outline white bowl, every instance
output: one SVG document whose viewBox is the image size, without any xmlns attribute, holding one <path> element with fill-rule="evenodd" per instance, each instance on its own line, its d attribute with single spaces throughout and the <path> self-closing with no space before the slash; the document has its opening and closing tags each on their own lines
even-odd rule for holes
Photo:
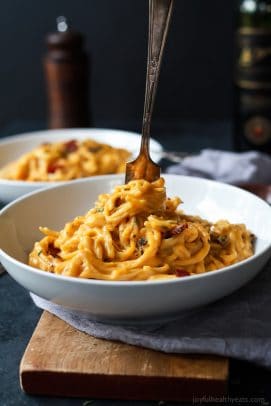
<svg viewBox="0 0 271 406">
<path fill-rule="evenodd" d="M 60 230 L 66 222 L 81 214 L 85 214 L 88 209 L 93 206 L 98 194 L 111 191 L 114 186 L 123 182 L 122 175 L 108 175 L 97 178 L 83 179 L 63 185 L 34 192 L 11 203 L 0 212 L 0 261 L 14 279 L 28 290 L 43 298 L 68 308 L 88 313 L 95 319 L 106 321 L 129 321 L 156 320 L 175 316 L 182 311 L 207 304 L 231 293 L 249 281 L 260 271 L 271 255 L 271 208 L 263 200 L 248 192 L 232 186 L 204 179 L 174 175 L 165 175 L 168 196 L 180 196 L 184 202 L 182 208 L 186 213 L 198 215 L 211 221 L 224 218 L 232 222 L 243 222 L 257 237 L 254 255 L 249 259 L 213 272 L 169 280 L 130 282 L 117 282 L 81 279 L 52 274 L 32 268 L 26 264 L 28 255 L 35 242 L 43 237 L 37 228 L 41 225 Z"/>
<path fill-rule="evenodd" d="M 80 140 L 90 138 L 102 143 L 106 143 L 114 147 L 123 148 L 131 152 L 133 157 L 137 155 L 140 147 L 141 135 L 136 133 L 120 130 L 91 128 L 83 129 L 67 129 L 47 130 L 21 134 L 0 139 L 0 168 L 9 163 L 17 159 L 22 155 L 44 142 L 54 142 L 58 141 L 76 139 Z M 46 187 L 50 187 L 65 182 L 31 182 L 0 179 L 0 202 L 7 203 L 25 194 Z M 162 146 L 152 138 L 150 141 L 150 148 L 152 159 L 157 163 L 161 158 Z"/>
</svg>

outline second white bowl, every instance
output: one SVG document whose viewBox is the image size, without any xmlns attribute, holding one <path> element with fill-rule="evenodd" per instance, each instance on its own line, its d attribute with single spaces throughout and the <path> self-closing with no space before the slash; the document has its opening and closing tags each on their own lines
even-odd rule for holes
<svg viewBox="0 0 271 406">
<path fill-rule="evenodd" d="M 83 129 L 67 129 L 47 130 L 21 134 L 0 139 L 0 168 L 16 159 L 28 152 L 37 146 L 45 142 L 53 142 L 76 139 L 81 140 L 89 138 L 102 143 L 105 143 L 117 148 L 124 148 L 131 152 L 133 158 L 137 155 L 140 147 L 141 135 L 136 133 L 122 130 L 91 128 Z M 38 182 L 20 181 L 0 179 L 0 202 L 7 203 L 25 194 L 39 189 L 56 185 L 65 182 Z M 150 146 L 151 156 L 156 163 L 161 159 L 162 146 L 156 140 L 150 139 Z"/>
</svg>

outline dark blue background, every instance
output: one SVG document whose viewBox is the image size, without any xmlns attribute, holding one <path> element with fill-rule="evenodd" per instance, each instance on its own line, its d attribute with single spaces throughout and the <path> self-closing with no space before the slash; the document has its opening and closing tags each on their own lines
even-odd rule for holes
<svg viewBox="0 0 271 406">
<path fill-rule="evenodd" d="M 0 51 L 0 136 L 46 127 L 46 92 L 42 67 L 42 58 L 46 50 L 44 45 L 45 35 L 55 29 L 55 18 L 59 15 L 64 15 L 71 20 L 74 28 L 82 32 L 86 38 L 86 49 L 94 61 L 89 92 L 95 126 L 101 126 L 140 130 L 144 99 L 147 46 L 148 0 L 6 0 L 1 2 Z M 234 10 L 237 0 L 175 0 L 175 7 L 159 84 L 154 117 L 153 127 L 159 130 L 160 140 L 167 149 L 176 148 L 195 151 L 207 146 L 230 149 L 230 141 L 232 110 L 232 79 L 234 32 Z M 19 387 L 18 367 L 25 348 L 40 316 L 40 312 L 33 304 L 26 291 L 5 274 L 0 281 L 0 297 L 6 298 L 0 308 L 0 403 L 4 405 L 83 405 L 84 399 L 58 399 L 26 396 Z M 235 399 L 239 397 L 263 397 L 267 403 L 271 400 L 270 387 L 270 372 L 243 362 L 231 360 L 229 395 Z M 95 401 L 94 405 L 127 405 L 126 401 L 106 401 Z M 146 405 L 146 402 L 131 402 L 131 405 Z M 176 143 L 176 134 L 183 135 Z"/>
<path fill-rule="evenodd" d="M 44 42 L 46 33 L 55 29 L 55 20 L 57 16 L 64 15 L 71 20 L 74 29 L 81 31 L 86 36 L 86 48 L 92 58 L 93 68 L 89 92 L 93 117 L 95 126 L 102 126 L 140 130 L 144 96 L 147 47 L 148 0 L 14 0 L 1 2 L 0 42 L 1 46 L 0 81 L 0 129 L 5 128 L 14 121 L 46 122 L 46 97 L 42 63 L 42 58 L 46 50 Z M 154 125 L 177 127 L 182 120 L 227 120 L 231 119 L 232 103 L 232 72 L 234 13 L 235 0 L 175 0 L 175 7 L 162 69 L 155 108 Z"/>
</svg>

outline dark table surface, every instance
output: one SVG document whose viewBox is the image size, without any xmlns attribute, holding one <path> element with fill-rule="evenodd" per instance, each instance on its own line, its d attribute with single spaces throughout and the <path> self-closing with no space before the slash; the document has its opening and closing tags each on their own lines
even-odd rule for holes
<svg viewBox="0 0 271 406">
<path fill-rule="evenodd" d="M 136 405 L 143 406 L 158 405 L 159 402 L 129 401 L 58 398 L 35 396 L 29 396 L 22 392 L 19 381 L 19 364 L 27 344 L 40 317 L 42 311 L 35 307 L 27 291 L 16 283 L 6 272 L 0 278 L 0 296 L 1 300 L 0 311 L 0 406 L 25 405 L 78 405 L 109 406 L 125 405 L 129 406 Z M 240 360 L 230 360 L 230 371 L 228 399 L 221 400 L 215 404 L 226 405 L 271 405 L 271 371 Z M 231 123 L 223 122 L 221 123 L 183 123 L 179 130 L 175 130 L 165 134 L 157 130 L 153 136 L 167 149 L 182 150 L 192 152 L 198 151 L 202 148 L 216 148 L 232 150 L 231 133 Z M 18 122 L 0 130 L 0 137 L 43 128 L 41 123 L 22 123 Z M 160 405 L 176 405 L 176 403 L 160 402 Z M 208 405 L 214 404 L 210 398 Z"/>
</svg>

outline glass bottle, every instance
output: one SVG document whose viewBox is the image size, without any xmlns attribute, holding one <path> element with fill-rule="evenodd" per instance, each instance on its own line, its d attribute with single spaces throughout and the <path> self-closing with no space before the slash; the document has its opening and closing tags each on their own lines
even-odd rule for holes
<svg viewBox="0 0 271 406">
<path fill-rule="evenodd" d="M 234 145 L 235 149 L 239 151 L 250 150 L 259 150 L 271 154 L 271 0 L 241 0 L 239 4 L 237 19 L 236 42 L 235 71 L 235 90 Z"/>
</svg>

